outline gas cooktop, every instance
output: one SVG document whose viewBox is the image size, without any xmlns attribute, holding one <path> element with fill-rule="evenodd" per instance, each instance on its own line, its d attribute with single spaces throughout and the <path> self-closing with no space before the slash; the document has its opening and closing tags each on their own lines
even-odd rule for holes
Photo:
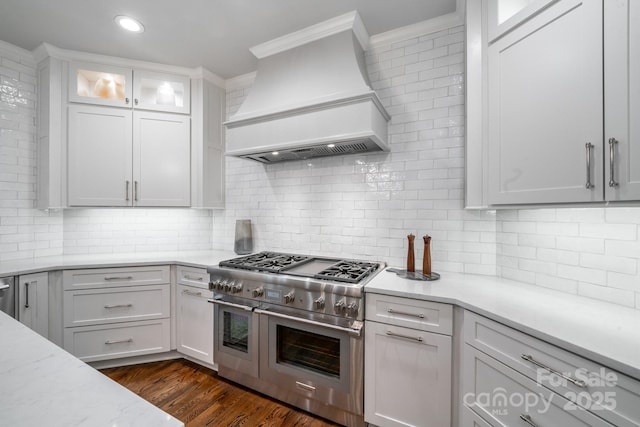
<svg viewBox="0 0 640 427">
<path fill-rule="evenodd" d="M 282 274 L 356 284 L 380 268 L 380 264 L 373 262 L 328 258 L 272 252 L 261 252 L 256 254 L 226 260 L 219 263 L 220 267 L 246 270 L 274 274 Z"/>
</svg>

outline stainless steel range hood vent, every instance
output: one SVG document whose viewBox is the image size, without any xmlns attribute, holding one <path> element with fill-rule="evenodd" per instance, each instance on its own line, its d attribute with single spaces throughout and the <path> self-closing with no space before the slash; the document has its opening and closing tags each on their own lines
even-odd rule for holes
<svg viewBox="0 0 640 427">
<path fill-rule="evenodd" d="M 364 61 L 364 54 L 369 37 L 357 13 L 352 12 L 255 47 L 250 50 L 259 60 L 257 75 L 248 95 L 236 114 L 227 121 L 227 155 L 246 158 L 266 163 L 375 151 L 387 151 L 387 123 L 390 117 L 369 84 Z"/>
</svg>

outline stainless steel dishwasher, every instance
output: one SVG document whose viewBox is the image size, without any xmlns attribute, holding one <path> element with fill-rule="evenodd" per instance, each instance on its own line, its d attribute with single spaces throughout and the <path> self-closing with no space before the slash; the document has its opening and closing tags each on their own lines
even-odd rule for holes
<svg viewBox="0 0 640 427">
<path fill-rule="evenodd" d="M 16 301 L 15 278 L 13 277 L 4 277 L 0 279 L 0 311 L 4 312 L 14 318 L 16 317 Z"/>
</svg>

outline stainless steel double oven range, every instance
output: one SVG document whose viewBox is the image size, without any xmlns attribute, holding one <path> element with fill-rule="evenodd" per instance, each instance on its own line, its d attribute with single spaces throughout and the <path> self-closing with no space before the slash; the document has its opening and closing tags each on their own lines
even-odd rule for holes
<svg viewBox="0 0 640 427">
<path fill-rule="evenodd" d="M 382 263 L 316 257 L 268 252 L 262 252 L 221 262 L 218 267 L 209 267 L 210 287 L 214 292 L 213 304 L 215 312 L 214 353 L 219 375 L 318 415 L 347 426 L 364 426 L 363 407 L 363 324 L 363 285 L 385 267 Z"/>
</svg>

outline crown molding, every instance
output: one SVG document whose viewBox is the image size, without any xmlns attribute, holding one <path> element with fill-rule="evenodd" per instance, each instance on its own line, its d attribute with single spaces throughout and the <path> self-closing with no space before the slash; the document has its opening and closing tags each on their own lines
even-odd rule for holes
<svg viewBox="0 0 640 427">
<path fill-rule="evenodd" d="M 372 47 L 389 44 L 402 41 L 451 28 L 457 26 L 464 25 L 464 8 L 460 9 L 461 0 L 459 0 L 456 12 L 454 12 L 424 21 L 371 36 L 369 43 L 370 47 Z"/>
<path fill-rule="evenodd" d="M 0 40 L 0 51 L 8 52 L 15 55 L 19 56 L 21 60 L 29 61 L 30 62 L 34 62 L 34 58 L 31 52 L 25 49 L 19 47 L 10 43 Z"/>
<path fill-rule="evenodd" d="M 193 78 L 202 78 L 212 83 L 217 86 L 222 88 L 226 88 L 226 81 L 222 78 L 216 74 L 201 66 L 195 68 L 192 73 L 190 77 Z"/>
<path fill-rule="evenodd" d="M 352 11 L 347 13 L 272 40 L 255 46 L 250 49 L 251 53 L 259 59 L 279 53 L 347 30 L 352 30 L 365 51 L 368 47 L 369 35 L 357 11 Z"/>
<path fill-rule="evenodd" d="M 257 73 L 256 71 L 248 73 L 225 80 L 225 87 L 227 91 L 235 90 L 246 87 L 252 85 L 256 77 Z"/>
</svg>

